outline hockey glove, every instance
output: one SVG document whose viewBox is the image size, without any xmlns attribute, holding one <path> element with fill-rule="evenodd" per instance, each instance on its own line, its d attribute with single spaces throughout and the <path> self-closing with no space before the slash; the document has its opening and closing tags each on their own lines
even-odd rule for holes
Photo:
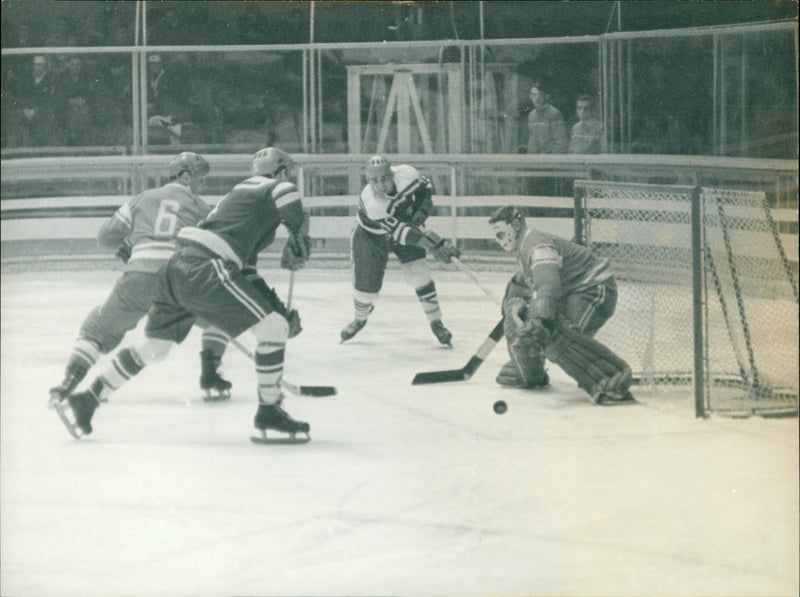
<svg viewBox="0 0 800 597">
<path fill-rule="evenodd" d="M 118 249 L 115 255 L 118 258 L 124 263 L 127 263 L 131 255 L 132 249 L 131 242 L 127 239 L 125 239 Z"/>
<path fill-rule="evenodd" d="M 449 242 L 441 237 L 433 231 L 426 231 L 420 240 L 419 245 L 423 248 L 432 252 L 436 259 L 445 263 L 450 263 L 452 257 L 459 258 L 461 254 L 460 250 Z"/>
<path fill-rule="evenodd" d="M 423 226 L 428 217 L 428 213 L 422 209 L 417 209 L 412 215 L 409 222 L 412 226 L 419 227 Z"/>
<path fill-rule="evenodd" d="M 304 266 L 310 255 L 311 241 L 309 234 L 309 216 L 305 212 L 302 224 L 296 232 L 289 231 L 289 236 L 283 250 L 281 258 L 281 268 L 293 271 L 300 269 Z"/>
<path fill-rule="evenodd" d="M 288 338 L 294 338 L 302 332 L 301 320 L 298 312 L 296 309 L 292 309 L 285 316 L 288 322 L 289 326 L 289 331 Z"/>
</svg>

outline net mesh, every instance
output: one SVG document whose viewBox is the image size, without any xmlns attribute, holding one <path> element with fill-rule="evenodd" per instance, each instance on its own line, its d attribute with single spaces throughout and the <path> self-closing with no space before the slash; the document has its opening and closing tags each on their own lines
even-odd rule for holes
<svg viewBox="0 0 800 597">
<path fill-rule="evenodd" d="M 763 192 L 705 188 L 700 191 L 703 233 L 703 337 L 707 410 L 760 412 L 798 408 L 798 307 L 796 275 L 787 259 Z M 620 288 L 616 313 L 599 332 L 597 337 L 630 363 L 637 383 L 653 387 L 665 384 L 691 384 L 693 380 L 694 340 L 691 228 L 692 187 L 642 184 L 577 181 L 576 190 L 583 199 L 582 221 L 585 242 L 594 252 L 610 259 Z"/>
</svg>

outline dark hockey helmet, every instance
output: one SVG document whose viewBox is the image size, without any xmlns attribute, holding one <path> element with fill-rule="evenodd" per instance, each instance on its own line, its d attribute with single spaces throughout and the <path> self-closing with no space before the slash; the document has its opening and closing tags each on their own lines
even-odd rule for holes
<svg viewBox="0 0 800 597">
<path fill-rule="evenodd" d="M 176 156 L 170 161 L 168 169 L 170 178 L 177 178 L 184 172 L 188 172 L 192 177 L 203 176 L 207 175 L 210 170 L 210 165 L 205 159 L 196 153 L 187 151 L 183 152 Z"/>
<path fill-rule="evenodd" d="M 274 177 L 284 168 L 289 174 L 294 166 L 294 162 L 290 155 L 282 150 L 272 147 L 268 147 L 259 150 L 255 153 L 250 166 L 251 174 L 255 176 L 265 176 Z"/>
<path fill-rule="evenodd" d="M 379 178 L 390 171 L 390 162 L 384 157 L 380 155 L 375 155 L 368 159 L 366 166 L 366 175 L 368 179 L 374 179 Z"/>
<path fill-rule="evenodd" d="M 498 222 L 505 222 L 513 225 L 515 221 L 524 223 L 524 217 L 519 208 L 512 206 L 504 206 L 495 210 L 492 214 L 489 219 L 490 224 Z"/>
</svg>

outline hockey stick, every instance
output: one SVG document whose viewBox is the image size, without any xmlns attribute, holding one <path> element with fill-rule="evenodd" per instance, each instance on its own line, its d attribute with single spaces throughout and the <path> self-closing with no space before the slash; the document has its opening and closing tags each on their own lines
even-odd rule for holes
<svg viewBox="0 0 800 597">
<path fill-rule="evenodd" d="M 485 287 L 479 280 L 475 274 L 456 257 L 451 257 L 452 262 L 476 284 L 484 293 L 487 297 L 497 305 L 502 307 L 502 302 L 496 298 L 494 294 Z"/>
<path fill-rule="evenodd" d="M 417 373 L 412 381 L 412 385 L 416 385 L 460 381 L 466 381 L 470 379 L 499 341 L 504 335 L 503 319 L 501 319 L 469 360 L 465 366 L 460 369 L 425 372 Z"/>
<path fill-rule="evenodd" d="M 331 386 L 317 386 L 303 385 L 297 386 L 283 379 L 280 386 L 285 388 L 294 394 L 299 395 L 315 397 L 324 397 L 336 395 L 337 391 L 335 387 Z M 255 362 L 255 355 L 244 345 L 234 338 L 229 338 L 230 343 L 232 344 L 252 361 Z"/>
</svg>

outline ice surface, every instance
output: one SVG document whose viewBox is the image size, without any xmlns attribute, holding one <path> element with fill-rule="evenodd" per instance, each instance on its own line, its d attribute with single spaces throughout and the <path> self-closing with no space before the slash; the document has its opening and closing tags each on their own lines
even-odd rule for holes
<svg viewBox="0 0 800 597">
<path fill-rule="evenodd" d="M 255 409 L 255 376 L 249 360 L 230 346 L 222 367 L 235 386 L 229 403 L 203 404 L 199 390 L 199 333 L 195 332 L 163 362 L 149 367 L 96 412 L 92 437 L 76 442 L 46 404 L 48 388 L 57 384 L 84 313 L 104 299 L 118 273 L 112 271 L 8 273 L 2 279 L 1 463 L 2 537 L 1 594 L 14 596 L 375 595 L 797 595 L 798 582 L 798 419 L 695 420 L 690 395 L 640 396 L 641 405 L 598 408 L 559 370 L 551 365 L 552 388 L 536 392 L 502 389 L 493 380 L 506 355 L 502 343 L 468 383 L 410 386 L 415 372 L 462 367 L 498 319 L 498 310 L 466 276 L 453 269 L 435 272 L 446 323 L 454 334 L 454 349 L 441 348 L 427 326 L 415 296 L 396 268 L 388 271 L 380 302 L 362 333 L 340 346 L 338 332 L 352 317 L 348 270 L 308 269 L 296 275 L 294 305 L 300 310 L 305 331 L 288 345 L 285 377 L 294 383 L 337 385 L 335 398 L 288 397 L 284 405 L 293 416 L 310 422 L 312 442 L 299 446 L 259 446 L 249 443 Z M 500 296 L 509 273 L 479 272 L 482 282 Z M 285 295 L 287 272 L 262 271 Z M 501 397 L 510 407 L 502 417 L 492 413 L 492 403 Z M 125 342 L 142 337 L 138 329 Z"/>
</svg>

